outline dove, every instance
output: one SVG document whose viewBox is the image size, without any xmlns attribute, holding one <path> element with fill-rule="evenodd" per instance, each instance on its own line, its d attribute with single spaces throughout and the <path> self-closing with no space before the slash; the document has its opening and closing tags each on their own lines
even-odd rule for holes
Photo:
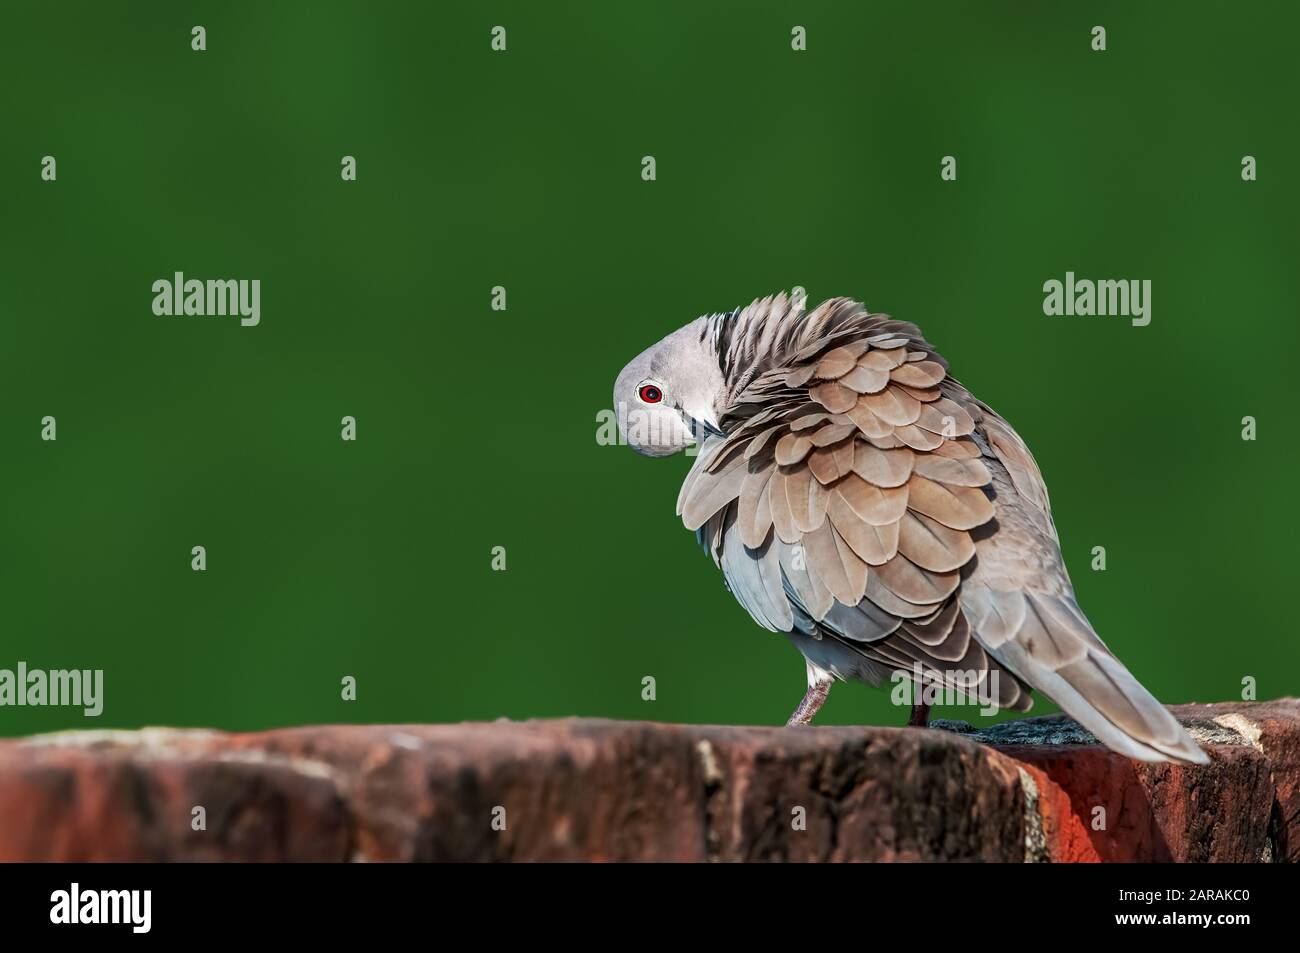
<svg viewBox="0 0 1300 953">
<path fill-rule="evenodd" d="M 809 725 L 836 681 L 855 680 L 874 685 L 900 678 L 993 698 L 997 708 L 1027 712 L 1038 689 L 1112 750 L 1138 760 L 1208 763 L 1206 753 L 1103 643 L 1077 603 L 1063 558 L 1042 474 L 1026 444 L 1010 424 L 963 386 L 915 325 L 870 311 L 852 298 L 831 298 L 810 311 L 782 292 L 728 312 L 701 316 L 638 355 L 617 376 L 613 397 L 620 437 L 639 454 L 663 458 L 693 446 L 698 452 L 678 494 L 677 513 L 721 570 L 726 586 L 758 625 L 787 636 L 804 657 L 808 690 L 786 724 Z M 910 725 L 927 726 L 930 706 L 914 694 Z"/>
</svg>

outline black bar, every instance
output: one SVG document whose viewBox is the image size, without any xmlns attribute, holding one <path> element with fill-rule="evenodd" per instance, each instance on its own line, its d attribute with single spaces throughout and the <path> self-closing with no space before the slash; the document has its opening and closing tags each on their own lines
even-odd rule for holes
<svg viewBox="0 0 1300 953">
<path fill-rule="evenodd" d="M 1283 930 L 1294 921 L 1295 873 L 1285 865 L 603 865 L 204 865 L 52 865 L 0 865 L 0 901 L 6 938 L 146 941 L 145 937 L 236 941 L 259 937 L 332 940 L 406 934 L 438 941 L 465 940 L 464 930 L 488 930 L 492 939 L 514 932 L 561 940 L 577 931 L 596 937 L 626 937 L 641 930 L 719 928 L 735 936 L 785 925 L 801 936 L 824 926 L 830 936 L 868 930 L 874 942 L 893 935 L 905 940 L 953 929 L 968 940 L 1008 928 L 1048 938 L 1136 934 L 1174 937 L 1196 932 L 1227 941 L 1247 930 Z M 129 912 L 143 925 L 143 905 L 126 907 L 121 893 L 107 899 L 120 904 L 119 924 L 51 923 L 62 890 L 69 903 L 74 882 L 81 902 L 98 910 L 104 891 L 149 891 L 149 931 L 136 933 Z"/>
</svg>

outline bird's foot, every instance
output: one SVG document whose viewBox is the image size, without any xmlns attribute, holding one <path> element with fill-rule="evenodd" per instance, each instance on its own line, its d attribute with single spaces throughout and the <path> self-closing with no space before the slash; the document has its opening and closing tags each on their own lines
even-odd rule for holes
<svg viewBox="0 0 1300 953">
<path fill-rule="evenodd" d="M 928 727 L 932 729 L 948 731 L 952 733 L 969 735 L 977 733 L 979 730 L 970 722 L 958 720 L 940 719 L 929 721 Z"/>
</svg>

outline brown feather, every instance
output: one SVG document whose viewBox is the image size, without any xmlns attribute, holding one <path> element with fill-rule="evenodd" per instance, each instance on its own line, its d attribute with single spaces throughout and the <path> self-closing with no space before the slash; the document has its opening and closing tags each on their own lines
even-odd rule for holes
<svg viewBox="0 0 1300 953">
<path fill-rule="evenodd" d="M 839 383 L 852 389 L 860 394 L 878 392 L 887 386 L 890 380 L 889 374 L 878 369 L 865 366 L 859 364 L 839 379 Z"/>
<path fill-rule="evenodd" d="M 941 397 L 930 405 L 937 415 L 941 426 L 937 428 L 928 428 L 949 437 L 954 436 L 962 436 L 972 433 L 974 429 L 974 421 L 968 410 L 956 402 L 946 397 Z M 951 418 L 951 430 L 945 429 L 943 425 L 944 418 Z"/>
<path fill-rule="evenodd" d="M 851 423 L 831 423 L 819 429 L 812 437 L 814 447 L 819 448 L 828 447 L 843 440 L 856 432 L 857 428 Z"/>
<path fill-rule="evenodd" d="M 792 432 L 801 432 L 816 426 L 831 418 L 832 415 L 823 411 L 816 412 L 802 415 L 791 421 L 790 428 Z"/>
<path fill-rule="evenodd" d="M 879 567 L 873 567 L 873 572 L 885 587 L 903 599 L 915 604 L 925 604 L 941 602 L 954 592 L 961 581 L 958 572 L 938 573 L 923 569 L 900 554 Z"/>
<path fill-rule="evenodd" d="M 977 444 L 969 438 L 954 439 L 947 440 L 933 451 L 936 455 L 957 459 L 976 459 L 981 456 L 981 452 Z"/>
<path fill-rule="evenodd" d="M 855 599 L 856 585 L 858 574 L 862 576 L 862 586 L 865 590 L 866 566 L 844 546 L 843 551 L 836 543 L 834 530 L 828 522 L 823 522 L 819 528 L 804 535 L 802 542 L 809 575 L 820 580 L 837 600 L 846 605 L 854 605 L 861 597 L 860 593 Z M 843 555 L 852 556 L 852 563 L 844 559 Z"/>
<path fill-rule="evenodd" d="M 816 366 L 815 375 L 819 380 L 834 380 L 842 377 L 856 366 L 856 355 L 844 347 L 836 347 L 826 352 Z"/>
<path fill-rule="evenodd" d="M 817 385 L 810 390 L 810 395 L 832 413 L 843 413 L 849 410 L 857 404 L 859 396 L 857 392 L 836 382 L 832 381 Z"/>
<path fill-rule="evenodd" d="M 835 602 L 829 590 L 816 575 L 809 572 L 805 549 L 802 543 L 795 545 L 782 545 L 779 552 L 779 563 L 798 600 L 811 617 L 818 621 L 822 620 Z"/>
<path fill-rule="evenodd" d="M 788 466 L 800 463 L 813 448 L 813 442 L 811 437 L 798 433 L 789 433 L 779 439 L 776 444 L 775 453 L 775 461 L 782 466 Z"/>
<path fill-rule="evenodd" d="M 761 452 L 770 443 L 771 439 L 783 429 L 782 425 L 778 425 L 765 430 L 752 440 L 751 440 L 744 453 L 744 457 L 747 461 L 751 460 Z"/>
<path fill-rule="evenodd" d="M 775 469 L 774 467 L 764 467 L 747 474 L 742 484 L 737 513 L 736 528 L 744 545 L 752 549 L 760 547 L 772 526 L 772 518 L 768 494 L 768 486 Z"/>
<path fill-rule="evenodd" d="M 831 448 L 834 458 L 835 465 L 839 476 L 844 476 L 853 470 L 856 454 L 856 447 L 861 444 L 855 438 L 843 442 Z"/>
<path fill-rule="evenodd" d="M 869 565 L 879 565 L 892 558 L 898 550 L 900 522 L 895 522 L 883 525 L 874 525 L 866 522 L 852 509 L 837 491 L 831 490 L 827 510 L 830 519 L 838 533 L 862 560 Z"/>
<path fill-rule="evenodd" d="M 834 530 L 829 520 L 825 525 L 831 532 L 848 587 L 844 594 L 845 598 L 838 600 L 846 606 L 856 606 L 863 600 L 868 571 L 867 565 L 840 534 Z"/>
<path fill-rule="evenodd" d="M 932 571 L 945 572 L 962 568 L 975 554 L 975 545 L 968 532 L 950 528 L 918 512 L 910 511 L 899 522 L 898 551 L 918 565 Z"/>
<path fill-rule="evenodd" d="M 913 363 L 903 363 L 893 369 L 890 375 L 892 381 L 908 386 L 923 388 L 936 386 L 945 378 L 945 372 L 943 367 L 932 361 L 922 361 Z"/>
<path fill-rule="evenodd" d="M 904 391 L 924 403 L 932 402 L 938 399 L 942 394 L 940 387 L 922 388 L 918 388 L 900 384 L 895 384 Z"/>
<path fill-rule="evenodd" d="M 703 474 L 693 484 L 685 500 L 682 513 L 683 522 L 687 529 L 696 530 L 716 513 L 739 496 L 741 486 L 747 474 L 747 467 L 743 455 L 737 455 L 717 474 Z"/>
<path fill-rule="evenodd" d="M 816 366 L 809 364 L 792 370 L 785 376 L 784 381 L 787 387 L 794 388 L 801 388 L 812 378 L 816 370 Z"/>
<path fill-rule="evenodd" d="M 968 415 L 963 418 L 941 412 L 938 401 L 931 403 L 923 403 L 916 425 L 934 434 L 949 438 L 966 435 L 973 431 L 973 426 Z"/>
<path fill-rule="evenodd" d="M 916 618 L 931 615 L 941 606 L 937 603 L 915 604 L 901 598 L 885 586 L 878 575 L 876 566 L 869 572 L 865 596 L 881 609 L 899 618 Z"/>
<path fill-rule="evenodd" d="M 807 465 L 819 482 L 824 485 L 829 485 L 851 470 L 851 455 L 848 460 L 849 465 L 845 465 L 844 455 L 840 452 L 844 446 L 850 447 L 850 455 L 853 442 L 847 441 L 839 447 L 815 449 L 809 456 L 807 460 Z"/>
<path fill-rule="evenodd" d="M 980 487 L 987 485 L 991 479 L 991 474 L 982 461 L 977 459 L 962 460 L 928 454 L 917 456 L 914 466 L 915 472 L 929 479 L 955 486 Z"/>
<path fill-rule="evenodd" d="M 847 476 L 833 488 L 832 492 L 839 494 L 859 518 L 873 525 L 885 525 L 899 521 L 909 504 L 909 484 L 892 488 L 878 487 L 861 478 L 856 472 Z"/>
<path fill-rule="evenodd" d="M 859 399 L 854 391 L 855 403 L 861 402 L 878 417 L 886 423 L 897 427 L 912 424 L 918 419 L 920 412 L 920 402 L 900 388 L 889 387 L 879 393 L 862 395 Z"/>
<path fill-rule="evenodd" d="M 928 479 L 914 473 L 907 485 L 909 492 L 908 505 L 911 509 L 924 514 L 953 529 L 970 530 L 987 522 L 994 517 L 994 508 L 981 489 L 966 487 L 951 487 Z"/>
<path fill-rule="evenodd" d="M 768 485 L 768 493 L 769 507 L 777 536 L 786 543 L 797 543 L 801 535 L 795 526 L 793 514 L 789 504 L 786 489 L 786 472 L 781 469 L 774 469 L 773 473 Z"/>
<path fill-rule="evenodd" d="M 858 366 L 874 371 L 882 373 L 888 378 L 889 374 L 896 365 L 895 359 L 883 351 L 875 350 L 866 353 L 858 359 Z"/>
<path fill-rule="evenodd" d="M 923 645 L 930 646 L 941 644 L 949 634 L 960 611 L 960 607 L 957 599 L 950 599 L 933 619 L 923 622 L 916 620 L 907 620 L 901 626 Z"/>
<path fill-rule="evenodd" d="M 904 447 L 892 450 L 882 450 L 863 442 L 855 441 L 856 445 L 853 470 L 861 477 L 877 487 L 888 488 L 900 486 L 908 480 L 913 469 L 915 455 L 911 449 Z"/>
<path fill-rule="evenodd" d="M 796 529 L 805 534 L 821 525 L 825 519 L 826 491 L 819 482 L 812 477 L 812 472 L 806 467 L 795 467 L 786 474 L 785 486 L 786 496 Z"/>
<path fill-rule="evenodd" d="M 917 451 L 932 451 L 942 444 L 944 438 L 932 432 L 913 425 L 909 425 L 895 428 L 894 434 L 902 443 Z"/>
<path fill-rule="evenodd" d="M 843 414 L 854 422 L 861 432 L 868 437 L 881 438 L 892 435 L 892 428 L 872 412 L 860 398 L 856 405 Z"/>
</svg>

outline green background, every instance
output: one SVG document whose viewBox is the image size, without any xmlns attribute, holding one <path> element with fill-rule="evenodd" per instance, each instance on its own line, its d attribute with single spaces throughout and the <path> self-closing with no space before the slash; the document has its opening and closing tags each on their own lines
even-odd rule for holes
<svg viewBox="0 0 1300 953">
<path fill-rule="evenodd" d="M 921 325 L 967 385 L 1011 420 L 1038 455 L 1081 602 L 1101 635 L 1163 701 L 1233 699 L 1252 675 L 1262 698 L 1297 692 L 1300 644 L 1284 604 L 1295 588 L 1297 279 L 1296 14 L 1292 5 L 941 3 L 169 3 L 5 3 L 0 38 L 0 248 L 1 666 L 104 668 L 107 706 L 98 720 L 71 709 L 0 708 L 0 733 L 166 724 L 246 729 L 314 722 L 434 721 L 576 715 L 700 722 L 780 724 L 804 691 L 803 661 L 785 639 L 756 628 L 672 512 L 687 458 L 653 461 L 595 440 L 616 372 L 639 350 L 695 317 L 800 284 L 814 301 L 842 294 Z M 192 277 L 262 279 L 262 321 L 153 316 L 151 283 L 179 269 Z M 1042 284 L 1070 270 L 1083 277 L 1151 279 L 1154 320 L 1044 317 Z M 833 692 L 821 722 L 901 724 L 885 693 L 850 684 Z M 488 49 L 492 25 L 508 27 L 508 53 Z M 358 442 L 340 441 L 341 416 L 358 418 Z M 792 25 L 808 27 L 808 52 L 790 50 Z M 490 288 L 508 288 L 508 312 L 490 311 Z M 1090 50 L 1092 25 L 1108 27 L 1108 51 Z M 958 181 L 940 181 L 941 156 L 957 157 Z M 58 442 L 39 440 L 44 415 L 57 416 Z M 1244 154 L 1258 157 L 1259 181 L 1241 181 Z M 341 156 L 357 157 L 358 181 L 340 180 Z M 1258 417 L 1259 440 L 1241 440 L 1241 417 Z M 208 571 L 190 570 L 190 548 L 207 547 Z M 190 50 L 192 25 L 207 27 L 207 52 Z M 1108 571 L 1089 571 L 1094 545 L 1107 547 Z M 39 179 L 45 154 L 58 158 L 57 182 Z M 358 700 L 340 700 L 342 676 L 358 678 Z M 645 154 L 657 157 L 658 181 L 640 180 Z M 495 545 L 507 547 L 508 571 L 490 570 Z M 657 678 L 657 701 L 641 700 L 643 676 Z"/>
</svg>

